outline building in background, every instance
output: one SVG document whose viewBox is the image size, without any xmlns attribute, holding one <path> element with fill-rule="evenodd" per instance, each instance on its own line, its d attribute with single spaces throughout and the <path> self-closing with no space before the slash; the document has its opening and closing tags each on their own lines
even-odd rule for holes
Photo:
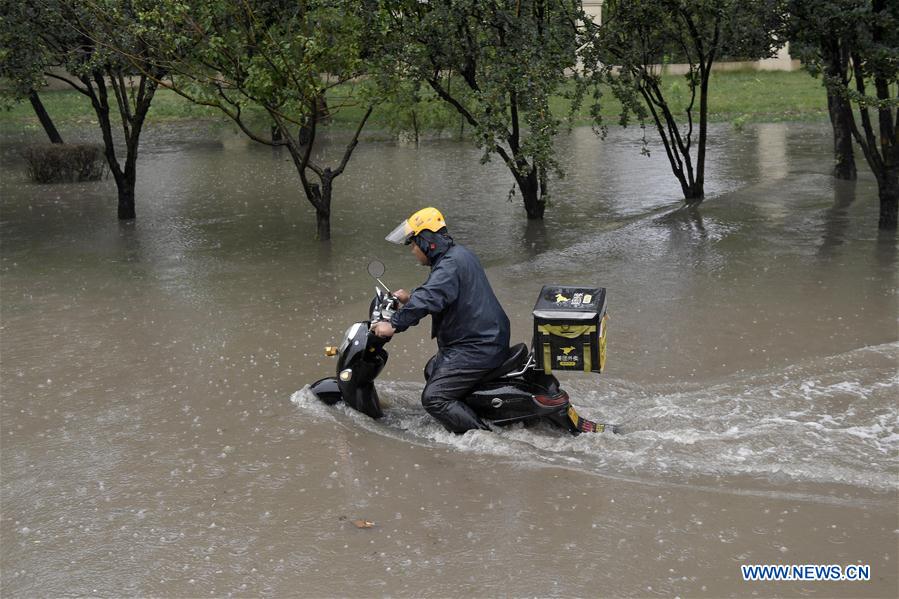
<svg viewBox="0 0 899 599">
<path fill-rule="evenodd" d="M 756 61 L 717 61 L 713 64 L 712 71 L 721 71 L 758 70 L 765 71 L 792 71 L 800 68 L 800 61 L 791 58 L 789 51 L 789 43 L 779 49 L 775 57 Z M 595 23 L 602 23 L 602 7 L 605 0 L 581 0 L 585 12 L 592 17 Z M 686 64 L 674 63 L 663 65 L 663 73 L 670 74 L 686 74 L 690 67 Z"/>
</svg>

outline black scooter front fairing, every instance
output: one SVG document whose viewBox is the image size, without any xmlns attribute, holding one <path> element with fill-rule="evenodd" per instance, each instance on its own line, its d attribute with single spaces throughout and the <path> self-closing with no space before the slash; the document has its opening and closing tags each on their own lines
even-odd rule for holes
<svg viewBox="0 0 899 599">
<path fill-rule="evenodd" d="M 379 418 L 383 416 L 378 395 L 373 382 L 383 369 L 389 356 L 383 347 L 386 340 L 373 335 L 369 329 L 370 321 L 355 322 L 346 332 L 338 351 L 337 377 L 330 377 L 317 381 L 311 385 L 311 390 L 322 402 L 331 405 L 343 399 L 352 408 L 374 418 Z"/>
</svg>

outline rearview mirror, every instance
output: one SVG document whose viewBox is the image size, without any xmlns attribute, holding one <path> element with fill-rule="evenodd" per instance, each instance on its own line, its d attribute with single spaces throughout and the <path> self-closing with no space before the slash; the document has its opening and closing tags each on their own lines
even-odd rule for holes
<svg viewBox="0 0 899 599">
<path fill-rule="evenodd" d="M 386 269 L 384 264 L 378 260 L 374 260 L 368 264 L 368 272 L 373 278 L 377 279 L 384 275 Z"/>
</svg>

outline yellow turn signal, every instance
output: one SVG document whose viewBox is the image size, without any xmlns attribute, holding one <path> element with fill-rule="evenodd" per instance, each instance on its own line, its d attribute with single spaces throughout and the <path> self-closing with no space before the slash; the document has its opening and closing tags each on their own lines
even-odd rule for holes
<svg viewBox="0 0 899 599">
<path fill-rule="evenodd" d="M 335 346 L 326 346 L 325 349 L 325 355 L 330 357 L 333 356 L 337 355 L 338 351 L 337 347 Z"/>
</svg>

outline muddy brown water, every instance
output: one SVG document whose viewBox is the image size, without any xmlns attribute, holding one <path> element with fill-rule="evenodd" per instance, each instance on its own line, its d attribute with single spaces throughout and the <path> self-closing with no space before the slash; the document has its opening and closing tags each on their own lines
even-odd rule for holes
<svg viewBox="0 0 899 599">
<path fill-rule="evenodd" d="M 657 146 L 649 159 L 639 156 L 639 133 L 615 130 L 602 142 L 584 128 L 558 140 L 568 177 L 553 183 L 553 203 L 543 224 L 527 223 L 517 199 L 506 202 L 512 179 L 497 161 L 481 166 L 477 149 L 444 139 L 413 147 L 374 139 L 362 144 L 336 187 L 332 244 L 320 244 L 287 155 L 249 144 L 237 134 L 200 125 L 151 128 L 141 149 L 137 223 L 116 223 L 113 184 L 39 185 L 28 183 L 15 146 L 35 134 L 4 131 L 0 175 L 0 425 L 2 592 L 3 597 L 90 596 L 896 596 L 899 470 L 897 237 L 877 233 L 876 186 L 862 164 L 857 184 L 839 184 L 831 179 L 827 124 L 772 124 L 713 129 L 707 201 L 698 213 L 677 212 L 678 189 Z M 606 374 L 561 376 L 576 406 L 589 418 L 624 423 L 626 434 L 571 437 L 544 426 L 448 436 L 420 408 L 421 368 L 434 349 L 423 325 L 395 339 L 379 388 L 388 413 L 381 422 L 315 401 L 303 387 L 334 370 L 322 350 L 365 313 L 373 285 L 364 268 L 372 257 L 387 263 L 386 283 L 408 289 L 426 277 L 405 250 L 382 241 L 399 220 L 423 204 L 441 207 L 457 239 L 478 253 L 513 323 L 513 340 L 529 341 L 532 306 L 543 283 L 592 284 L 608 288 L 611 324 Z M 868 582 L 743 582 L 741 564 L 867 564 L 872 574 Z M 372 528 L 356 529 L 356 518 L 375 522 Z"/>
</svg>

